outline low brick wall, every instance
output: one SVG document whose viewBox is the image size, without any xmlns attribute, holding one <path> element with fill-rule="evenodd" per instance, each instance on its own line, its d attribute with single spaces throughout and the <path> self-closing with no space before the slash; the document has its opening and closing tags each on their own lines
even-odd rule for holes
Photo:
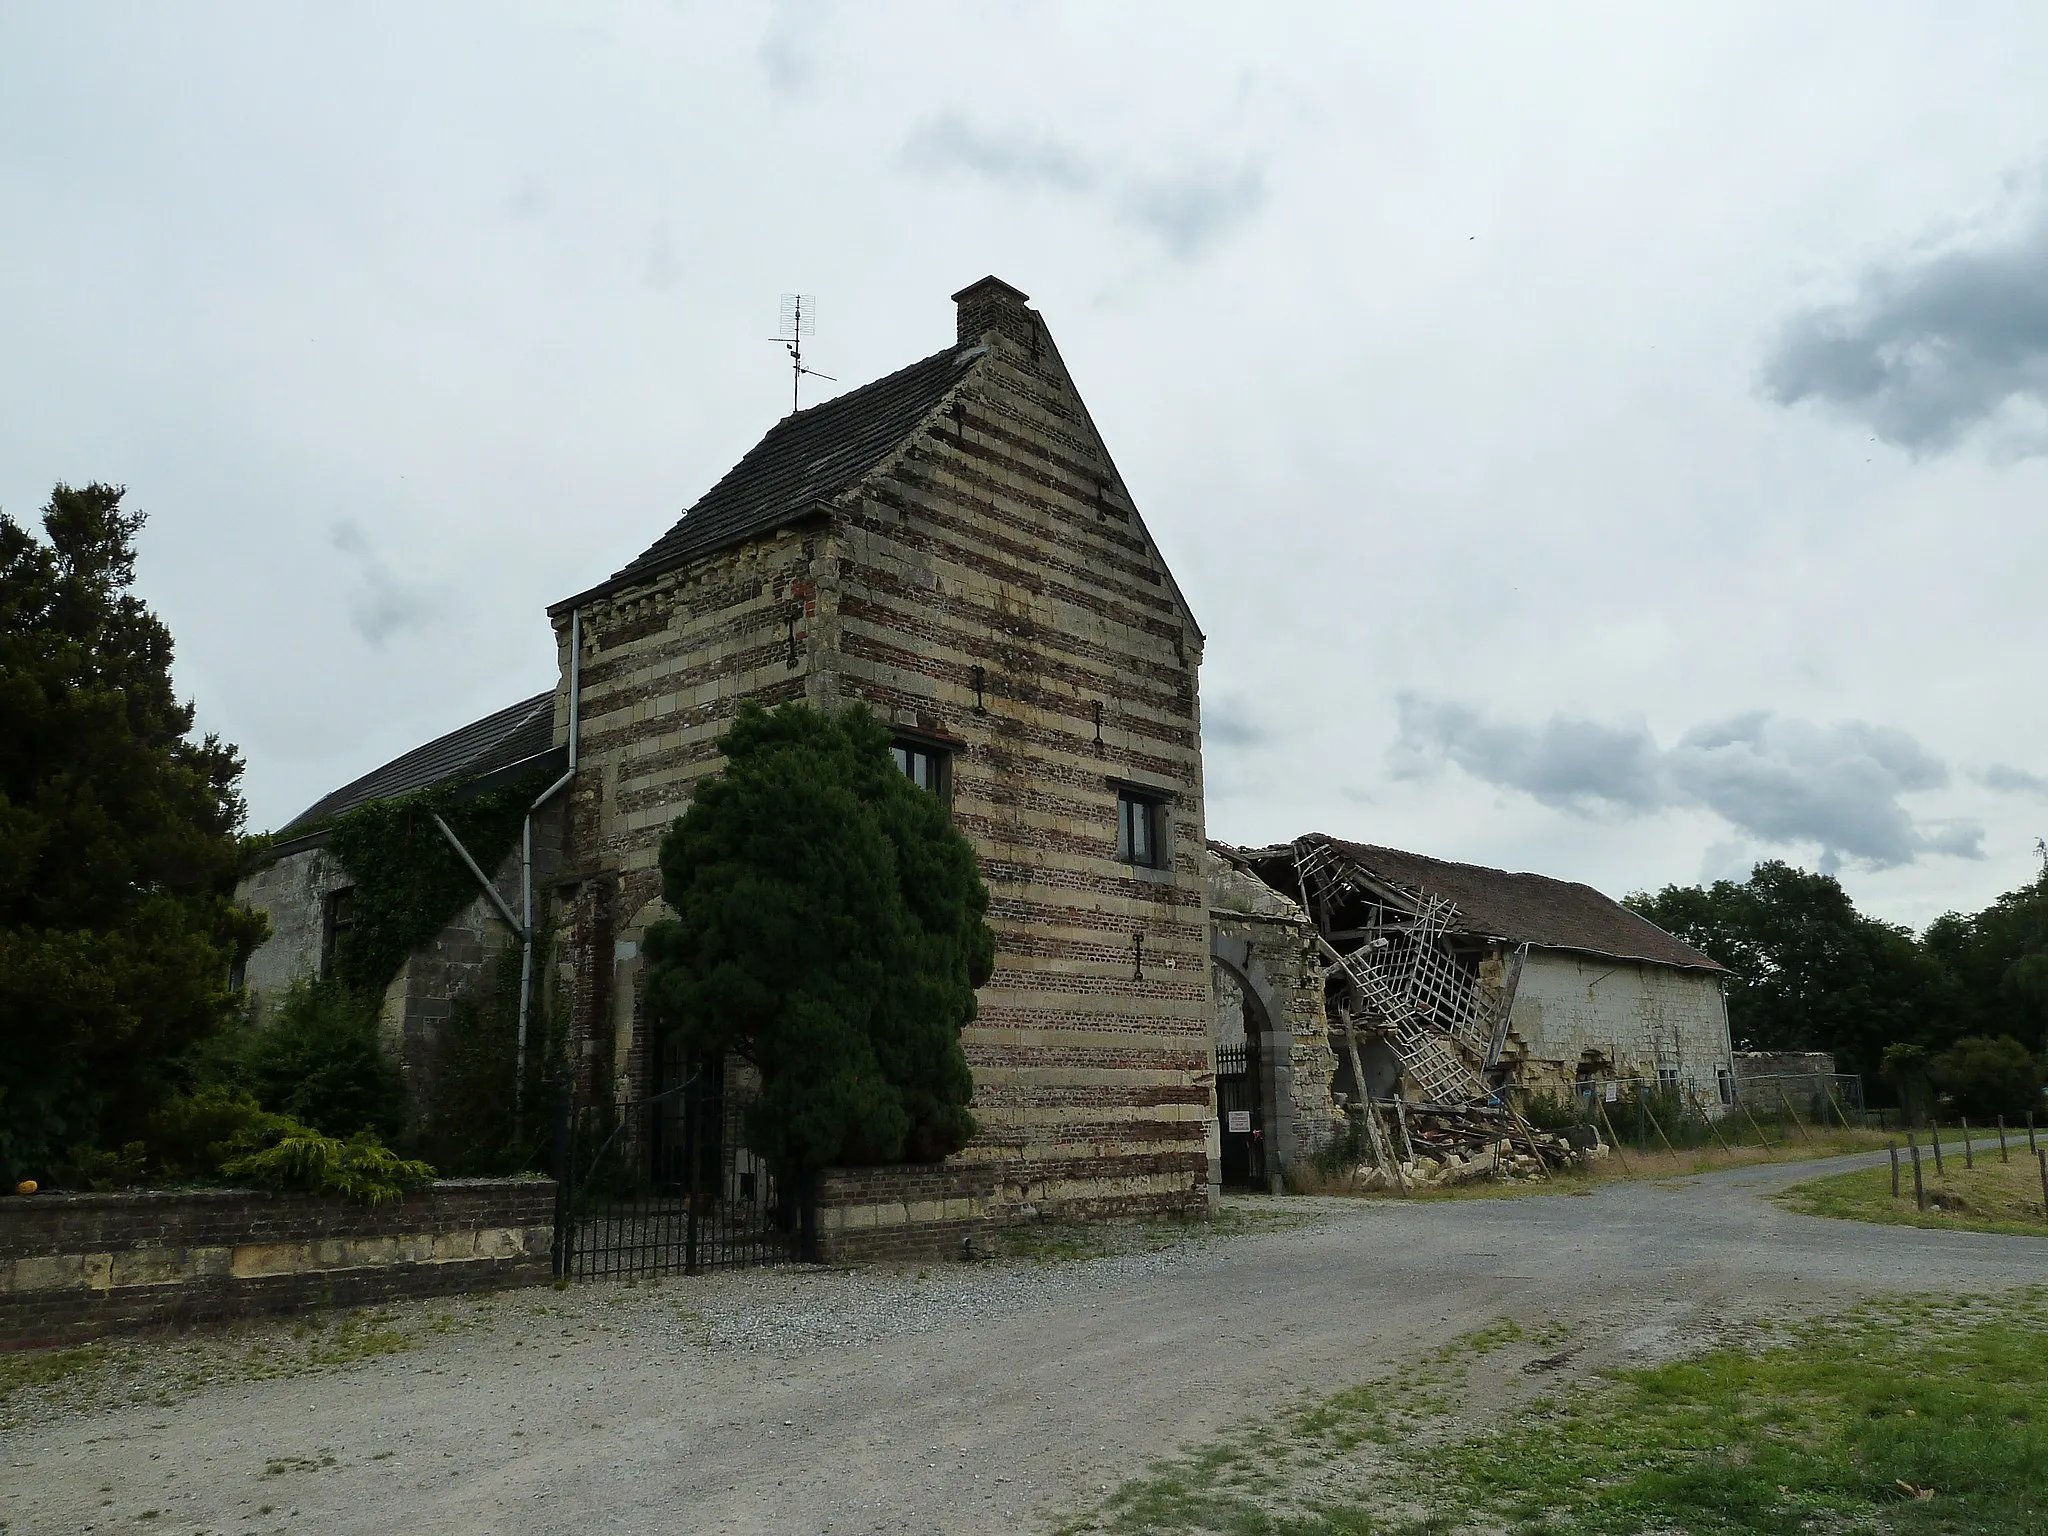
<svg viewBox="0 0 2048 1536">
<path fill-rule="evenodd" d="M 1206 1184 L 1190 1184 L 1189 1170 L 1206 1168 L 1205 1154 L 1158 1154 L 1137 1163 L 1111 1194 L 1103 1194 L 1096 1160 L 967 1160 L 949 1163 L 826 1169 L 817 1176 L 815 1198 L 819 1261 L 830 1263 L 930 1261 L 974 1256 L 1000 1227 L 1043 1218 L 1068 1221 L 1193 1214 L 1207 1209 Z"/>
<path fill-rule="evenodd" d="M 1020 1214 L 1002 1198 L 1001 1165 L 994 1163 L 892 1165 L 822 1170 L 814 1187 L 819 1261 L 829 1263 L 900 1262 L 962 1258 L 996 1227 L 1018 1219 Z"/>
<path fill-rule="evenodd" d="M 38 1195 L 0 1199 L 0 1349 L 77 1342 L 123 1330 L 224 1319 L 251 1314 L 540 1283 L 550 1279 L 555 1185 L 546 1179 L 440 1181 L 389 1205 L 367 1206 L 330 1199 L 235 1190 L 207 1190 Z"/>
</svg>

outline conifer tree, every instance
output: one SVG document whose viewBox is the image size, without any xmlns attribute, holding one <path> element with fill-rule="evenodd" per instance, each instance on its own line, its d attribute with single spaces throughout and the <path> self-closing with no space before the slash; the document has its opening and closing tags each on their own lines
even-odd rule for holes
<svg viewBox="0 0 2048 1536">
<path fill-rule="evenodd" d="M 749 1145 L 785 1173 L 836 1164 L 938 1160 L 973 1136 L 972 1081 L 959 1038 L 993 965 L 993 937 L 984 920 L 989 899 L 971 850 L 936 795 L 911 783 L 893 764 L 888 729 L 861 707 L 831 717 L 801 703 L 768 710 L 749 704 L 720 742 L 727 766 L 704 784 L 663 841 L 664 898 L 676 915 L 649 928 L 647 1001 L 699 1060 L 735 1052 L 759 1068 L 764 1090 L 749 1127 Z"/>
<path fill-rule="evenodd" d="M 40 1173 L 68 1149 L 137 1139 L 148 1113 L 177 1085 L 177 1059 L 231 1016 L 230 966 L 261 940 L 265 920 L 232 904 L 245 808 L 236 786 L 244 767 L 235 749 L 212 735 L 193 741 L 194 709 L 173 690 L 171 633 L 132 591 L 141 514 L 123 511 L 121 487 L 57 485 L 42 516 L 46 541 L 0 513 L 0 1173 Z"/>
</svg>

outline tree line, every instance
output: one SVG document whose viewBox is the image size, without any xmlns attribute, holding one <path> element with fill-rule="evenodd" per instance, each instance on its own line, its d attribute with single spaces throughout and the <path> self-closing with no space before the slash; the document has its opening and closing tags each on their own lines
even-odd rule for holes
<svg viewBox="0 0 2048 1536">
<path fill-rule="evenodd" d="M 1923 1104 L 1936 1094 L 1949 1096 L 1963 1113 L 2022 1115 L 2040 1110 L 2044 1058 L 2048 1058 L 2048 873 L 1971 914 L 1948 913 L 1920 933 L 1861 913 L 1836 878 L 1771 860 L 1755 866 L 1749 877 L 1630 895 L 1625 905 L 1729 968 L 1726 992 L 1731 1036 L 1737 1050 L 1831 1052 L 1839 1071 L 1861 1074 L 1874 1102 Z"/>
</svg>

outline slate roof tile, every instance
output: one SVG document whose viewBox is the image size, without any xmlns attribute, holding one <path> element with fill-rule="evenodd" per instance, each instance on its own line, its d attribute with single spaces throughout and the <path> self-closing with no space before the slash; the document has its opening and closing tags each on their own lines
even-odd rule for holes
<svg viewBox="0 0 2048 1536">
<path fill-rule="evenodd" d="M 542 758 L 553 750 L 555 692 L 550 690 L 496 712 L 416 748 L 328 794 L 279 830 L 279 839 L 308 831 L 326 820 L 369 803 L 451 781 L 468 780 Z"/>
<path fill-rule="evenodd" d="M 553 606 L 554 613 L 728 546 L 773 531 L 807 515 L 859 481 L 898 448 L 938 406 L 987 349 L 978 345 L 950 347 L 875 381 L 783 419 L 645 552 L 598 586 Z"/>
</svg>

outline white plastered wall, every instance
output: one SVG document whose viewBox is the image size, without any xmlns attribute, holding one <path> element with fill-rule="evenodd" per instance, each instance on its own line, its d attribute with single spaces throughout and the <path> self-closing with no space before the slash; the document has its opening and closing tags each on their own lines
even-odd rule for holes
<svg viewBox="0 0 2048 1536">
<path fill-rule="evenodd" d="M 1531 950 L 1523 966 L 1511 1014 L 1507 1056 L 1519 1059 L 1520 1081 L 1540 1091 L 1546 1084 L 1573 1082 L 1587 1053 L 1596 1053 L 1607 1065 L 1606 1075 L 1657 1080 L 1661 1071 L 1673 1071 L 1710 1111 L 1720 1104 L 1719 1072 L 1733 1068 L 1724 998 L 1716 974 L 1564 952 Z"/>
</svg>

